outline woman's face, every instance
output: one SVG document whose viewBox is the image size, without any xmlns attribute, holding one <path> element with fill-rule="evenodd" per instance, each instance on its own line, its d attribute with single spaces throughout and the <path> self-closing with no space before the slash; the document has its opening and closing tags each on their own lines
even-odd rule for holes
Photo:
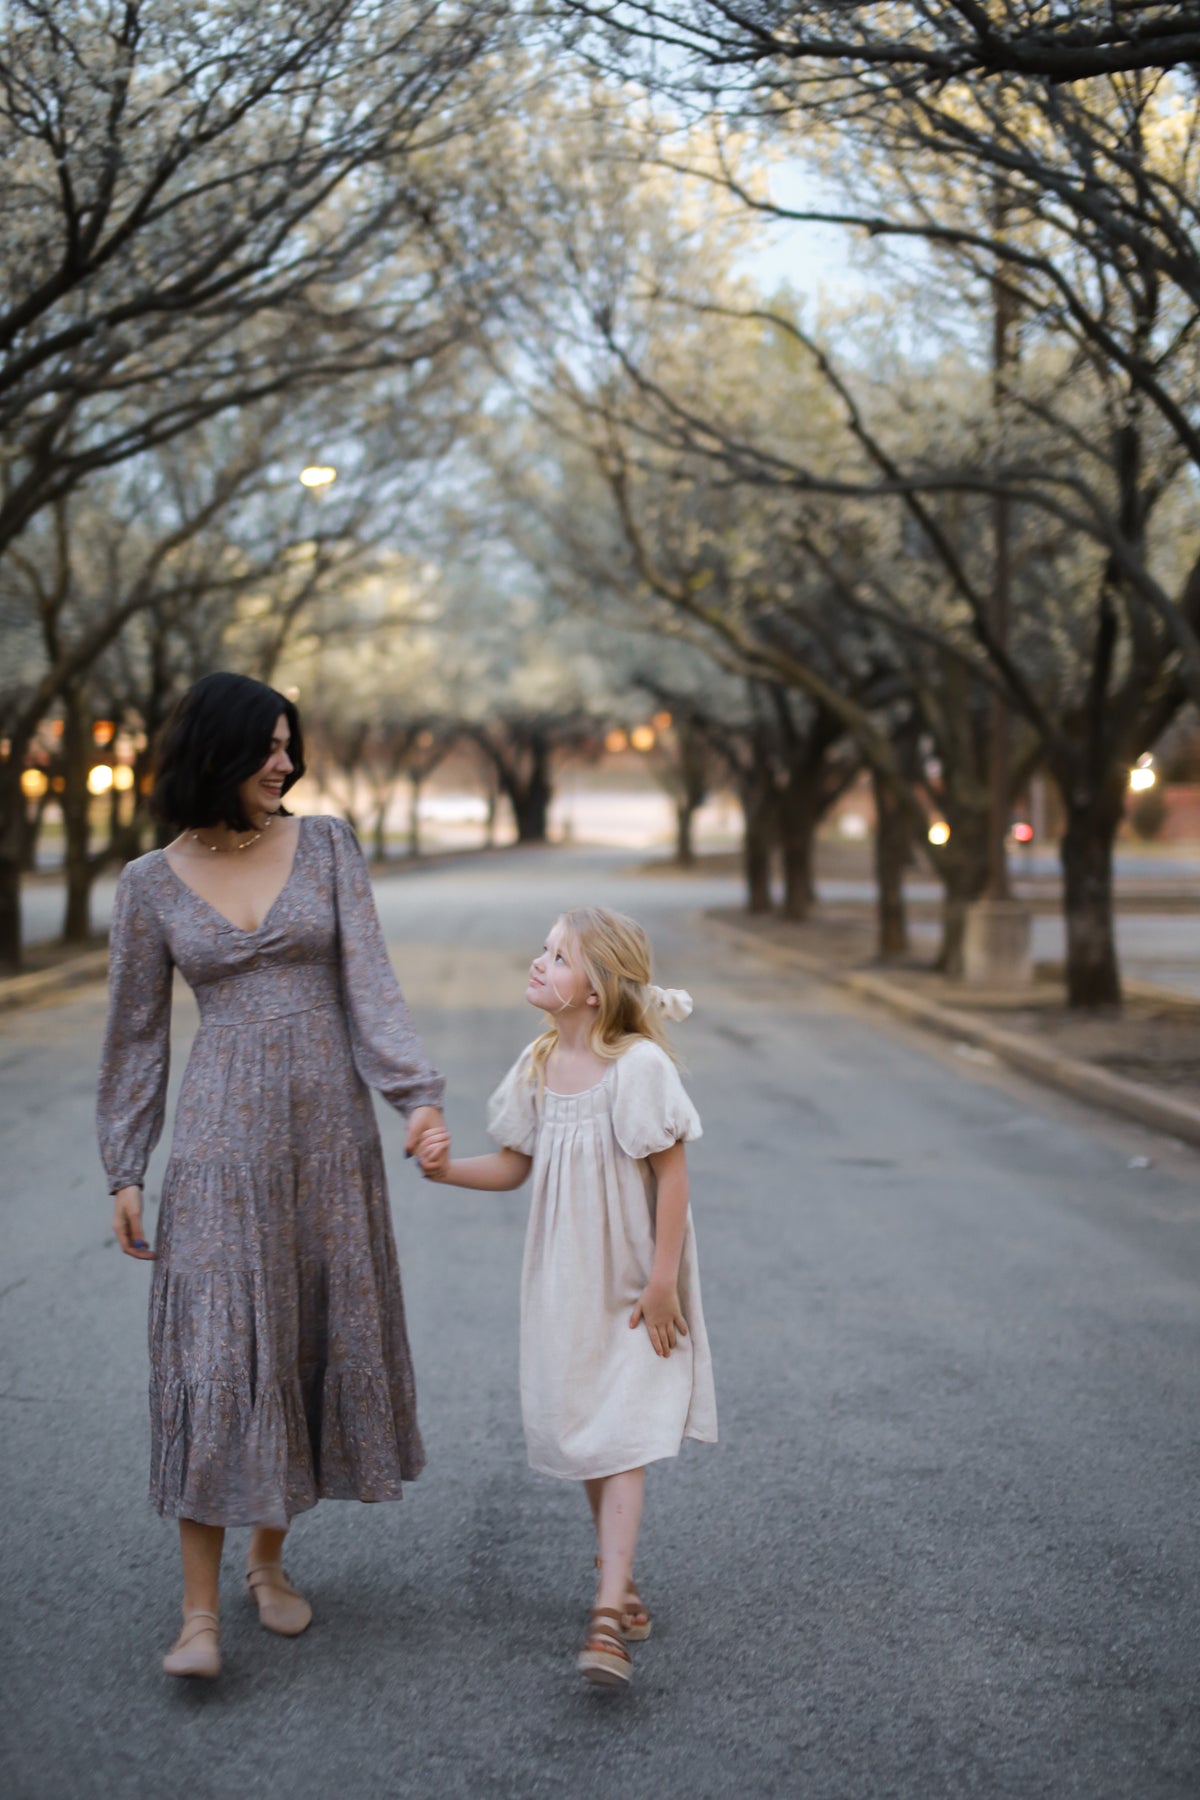
<svg viewBox="0 0 1200 1800">
<path fill-rule="evenodd" d="M 571 1008 L 598 1004 L 598 998 L 590 986 L 577 945 L 559 920 L 551 929 L 541 953 L 532 960 L 525 998 L 529 1003 L 552 1014 L 566 1011 Z"/>
<path fill-rule="evenodd" d="M 251 818 L 276 813 L 281 805 L 284 782 L 294 768 L 288 754 L 290 732 L 286 716 L 280 713 L 275 725 L 268 757 L 260 769 L 238 788 L 239 797 L 246 816 Z"/>
</svg>

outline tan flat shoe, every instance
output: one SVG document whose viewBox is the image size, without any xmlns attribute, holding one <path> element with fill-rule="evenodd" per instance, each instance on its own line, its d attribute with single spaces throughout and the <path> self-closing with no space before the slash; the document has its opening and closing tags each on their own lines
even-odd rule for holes
<svg viewBox="0 0 1200 1800">
<path fill-rule="evenodd" d="M 627 1686 L 632 1679 L 632 1660 L 622 1635 L 622 1613 L 610 1608 L 594 1608 L 584 1640 L 577 1657 L 577 1668 L 584 1678 L 596 1685 L 614 1688 Z"/>
<path fill-rule="evenodd" d="M 222 1666 L 219 1645 L 219 1622 L 216 1613 L 199 1609 L 187 1617 L 176 1643 L 163 1660 L 163 1671 L 172 1676 L 213 1679 L 220 1675 Z"/>
<path fill-rule="evenodd" d="M 267 1630 L 282 1636 L 298 1636 L 306 1630 L 312 1621 L 312 1609 L 307 1600 L 292 1587 L 284 1570 L 278 1565 L 261 1565 L 247 1570 L 247 1585 L 258 1607 L 260 1622 Z"/>
</svg>

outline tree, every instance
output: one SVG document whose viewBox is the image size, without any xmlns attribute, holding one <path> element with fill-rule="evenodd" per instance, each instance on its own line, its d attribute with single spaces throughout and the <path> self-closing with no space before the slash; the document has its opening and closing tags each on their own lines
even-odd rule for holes
<svg viewBox="0 0 1200 1800">
<path fill-rule="evenodd" d="M 796 5 L 767 0 L 750 11 L 727 0 L 606 0 L 562 0 L 568 18 L 583 18 L 601 27 L 596 53 L 606 63 L 613 45 L 644 46 L 654 55 L 656 71 L 700 68 L 711 83 L 796 95 L 828 87 L 829 68 L 886 94 L 994 81 L 1005 76 L 1037 77 L 1058 85 L 1142 70 L 1195 69 L 1200 62 L 1200 7 L 1170 1 L 1120 0 L 1101 9 L 1082 4 L 1017 6 L 1010 0 L 978 4 L 949 0 L 897 5 L 894 0 L 812 0 Z"/>
</svg>

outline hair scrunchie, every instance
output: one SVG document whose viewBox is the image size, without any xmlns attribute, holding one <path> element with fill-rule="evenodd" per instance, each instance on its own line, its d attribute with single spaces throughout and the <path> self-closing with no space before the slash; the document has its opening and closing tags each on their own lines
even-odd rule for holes
<svg viewBox="0 0 1200 1800">
<path fill-rule="evenodd" d="M 649 982 L 645 988 L 647 1005 L 652 1006 L 671 1022 L 678 1022 L 684 1020 L 692 1013 L 694 1005 L 691 995 L 687 991 L 680 989 L 665 989 Z"/>
</svg>

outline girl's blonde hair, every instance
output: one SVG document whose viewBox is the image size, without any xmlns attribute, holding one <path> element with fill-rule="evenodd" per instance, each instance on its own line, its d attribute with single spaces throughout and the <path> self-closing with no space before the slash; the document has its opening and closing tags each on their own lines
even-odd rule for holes
<svg viewBox="0 0 1200 1800">
<path fill-rule="evenodd" d="M 615 1060 L 637 1040 L 649 1038 L 675 1059 L 658 1010 L 646 991 L 651 979 L 651 950 L 645 931 L 633 918 L 601 908 L 580 907 L 564 912 L 558 921 L 578 950 L 583 969 L 599 1001 L 591 1027 L 590 1048 L 604 1060 Z M 544 1083 L 546 1063 L 558 1040 L 558 1024 L 552 1017 L 532 1047 L 529 1079 Z"/>
</svg>

